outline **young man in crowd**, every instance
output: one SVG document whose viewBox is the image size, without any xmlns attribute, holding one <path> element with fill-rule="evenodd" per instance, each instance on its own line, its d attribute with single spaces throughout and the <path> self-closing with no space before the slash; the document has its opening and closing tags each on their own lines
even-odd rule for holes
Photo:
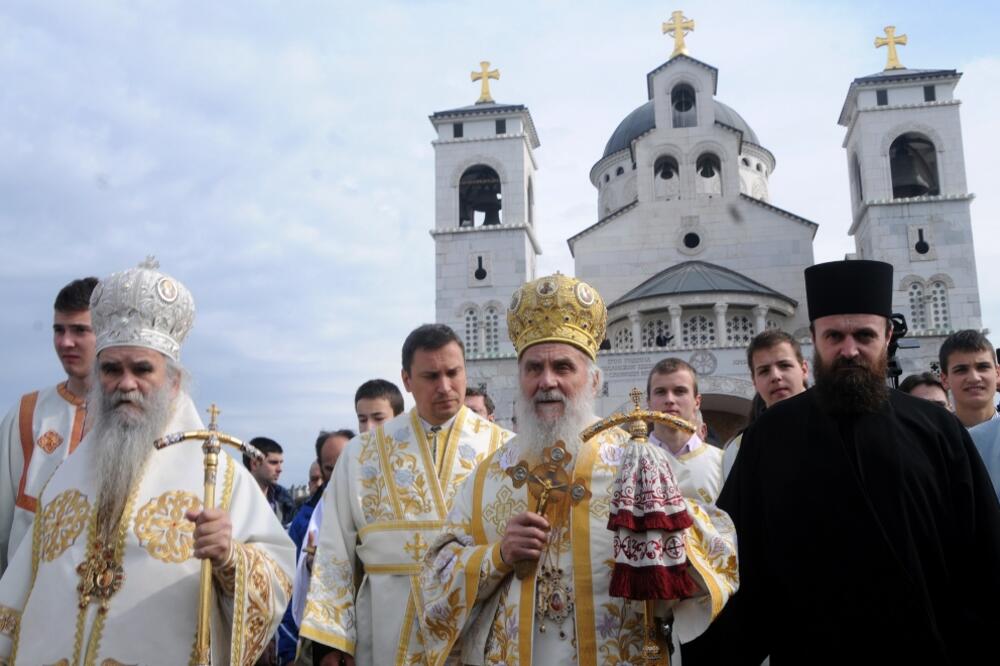
<svg viewBox="0 0 1000 666">
<path fill-rule="evenodd" d="M 69 454 L 75 451 L 83 436 L 86 411 L 85 400 L 91 383 L 96 343 L 91 321 L 89 301 L 98 279 L 89 277 L 72 281 L 60 290 L 54 302 L 53 331 L 54 347 L 66 376 L 60 384 L 26 394 L 10 411 L 0 425 L 0 576 L 29 529 L 35 514 L 38 495 L 53 472 Z"/>
<path fill-rule="evenodd" d="M 995 401 L 998 380 L 1000 376 L 994 347 L 980 331 L 968 329 L 952 333 L 940 347 L 939 356 L 942 383 L 951 391 L 956 414 L 964 425 L 968 428 L 998 417 Z"/>
<path fill-rule="evenodd" d="M 933 372 L 923 372 L 907 376 L 899 385 L 899 390 L 914 396 L 928 400 L 950 411 L 952 410 L 948 397 L 947 390 L 941 380 Z"/>
<path fill-rule="evenodd" d="M 473 387 L 467 387 L 465 395 L 465 405 L 484 418 L 492 422 L 495 420 L 495 404 L 488 394 L 483 390 Z"/>
<path fill-rule="evenodd" d="M 656 422 L 649 436 L 649 443 L 659 446 L 670 453 L 672 457 L 671 464 L 680 490 L 685 497 L 698 499 L 706 503 L 715 503 L 723 484 L 722 465 L 723 450 L 704 442 L 698 432 L 703 432 L 700 414 L 701 396 L 698 391 L 696 371 L 685 361 L 675 358 L 668 358 L 660 361 L 651 369 L 647 379 L 647 405 L 650 410 L 663 412 L 685 420 L 699 428 L 693 435 Z"/>
<path fill-rule="evenodd" d="M 807 361 L 803 357 L 799 343 L 789 333 L 776 329 L 769 329 L 755 336 L 751 341 L 747 349 L 747 362 L 757 395 L 766 409 L 780 401 L 806 391 L 809 368 Z M 726 447 L 723 460 L 723 475 L 727 478 L 740 449 L 742 434 L 732 440 Z"/>
</svg>

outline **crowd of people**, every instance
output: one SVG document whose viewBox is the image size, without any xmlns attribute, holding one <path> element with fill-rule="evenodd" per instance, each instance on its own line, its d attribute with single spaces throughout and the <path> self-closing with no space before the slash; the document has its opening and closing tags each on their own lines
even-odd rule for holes
<svg viewBox="0 0 1000 666">
<path fill-rule="evenodd" d="M 880 262 L 846 261 L 815 265 L 804 272 L 814 357 L 807 361 L 797 338 L 774 328 L 757 334 L 745 352 L 756 395 L 747 427 L 727 444 L 709 441 L 696 369 L 679 358 L 665 357 L 649 368 L 643 408 L 668 417 L 652 421 L 647 445 L 663 452 L 643 474 L 628 470 L 644 432 L 609 428 L 584 440 L 582 433 L 601 421 L 594 404 L 602 381 L 597 359 L 608 321 L 602 297 L 589 285 L 557 273 L 520 286 L 512 296 L 507 325 L 517 356 L 516 434 L 496 424 L 491 396 L 467 383 L 463 341 L 444 324 L 418 325 L 402 343 L 400 381 L 415 405 L 407 413 L 399 386 L 382 378 L 365 381 L 353 396 L 358 426 L 318 433 L 306 497 L 296 502 L 280 483 L 284 447 L 269 436 L 254 437 L 239 456 L 218 456 L 213 506 L 205 506 L 202 441 L 166 437 L 207 430 L 186 389 L 189 376 L 179 357 L 196 312 L 190 291 L 151 261 L 105 278 L 76 279 L 57 293 L 52 334 L 66 380 L 22 396 L 0 425 L 0 663 L 45 664 L 589 664 L 681 664 L 972 663 L 992 646 L 990 629 L 999 626 L 1000 496 L 1000 422 L 996 402 L 999 367 L 995 349 L 980 331 L 953 332 L 939 349 L 939 369 L 905 377 L 896 391 L 888 387 L 892 267 Z M 631 510 L 626 528 L 610 529 L 609 517 Z"/>
</svg>

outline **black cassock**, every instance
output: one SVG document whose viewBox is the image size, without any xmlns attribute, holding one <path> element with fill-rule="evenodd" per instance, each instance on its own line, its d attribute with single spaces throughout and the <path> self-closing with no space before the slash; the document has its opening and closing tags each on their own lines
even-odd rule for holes
<svg viewBox="0 0 1000 666">
<path fill-rule="evenodd" d="M 757 664 L 770 653 L 772 666 L 828 664 L 1000 664 L 1000 505 L 979 455 L 959 420 L 938 405 L 894 391 L 880 412 L 849 418 L 834 417 L 822 409 L 818 392 L 813 389 L 772 406 L 744 434 L 739 455 L 717 503 L 736 522 L 741 588 L 706 633 L 683 648 L 683 666 Z"/>
</svg>

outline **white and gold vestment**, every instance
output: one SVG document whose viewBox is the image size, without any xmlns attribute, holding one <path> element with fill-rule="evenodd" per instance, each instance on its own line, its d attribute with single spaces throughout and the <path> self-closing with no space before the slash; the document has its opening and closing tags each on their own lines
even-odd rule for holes
<svg viewBox="0 0 1000 666">
<path fill-rule="evenodd" d="M 706 504 L 714 504 L 717 500 L 724 482 L 723 469 L 723 450 L 701 440 L 697 434 L 693 434 L 680 454 L 674 454 L 652 433 L 649 438 L 650 445 L 659 446 L 670 453 L 669 461 L 677 485 L 684 497 L 694 499 Z"/>
<path fill-rule="evenodd" d="M 515 438 L 480 465 L 456 496 L 445 530 L 426 554 L 421 579 L 425 608 L 423 625 L 429 665 L 442 665 L 456 644 L 461 644 L 462 663 L 474 665 L 601 664 L 642 663 L 643 603 L 609 597 L 608 592 L 614 558 L 613 532 L 607 529 L 610 494 L 628 435 L 618 428 L 601 433 L 582 445 L 569 478 L 586 485 L 591 494 L 569 508 L 569 520 L 552 546 L 572 600 L 572 610 L 561 627 L 536 617 L 537 572 L 519 581 L 501 558 L 499 546 L 510 518 L 536 505 L 525 484 L 517 488 L 506 471 L 526 456 Z M 687 556 L 703 595 L 679 602 L 673 608 L 675 636 L 685 642 L 702 633 L 738 585 L 734 536 L 729 518 L 710 505 L 686 501 L 695 524 L 685 532 Z"/>
<path fill-rule="evenodd" d="M 463 406 L 449 425 L 430 440 L 415 408 L 352 440 L 341 455 L 323 498 L 323 519 L 300 636 L 354 655 L 357 666 L 423 663 L 423 646 L 419 630 L 419 614 L 422 608 L 418 577 L 424 552 L 442 528 L 457 488 L 481 460 L 505 442 L 510 433 Z"/>
<path fill-rule="evenodd" d="M 200 441 L 187 441 L 153 453 L 125 505 L 122 519 L 105 556 L 94 558 L 96 534 L 95 442 L 90 433 L 51 478 L 39 498 L 39 507 L 30 538 L 23 541 L 0 584 L 0 659 L 20 664 L 190 664 L 195 641 L 201 561 L 193 557 L 193 524 L 184 517 L 185 510 L 201 508 L 204 476 Z M 252 664 L 271 637 L 288 602 L 295 548 L 270 510 L 258 486 L 240 462 L 229 456 L 219 455 L 217 505 L 230 513 L 235 550 L 232 566 L 215 572 L 215 603 L 211 620 L 213 664 Z M 167 432 L 204 429 L 192 401 L 183 393 L 178 396 Z M 84 576 L 89 561 L 103 563 L 96 575 Z M 92 583 L 87 599 L 77 589 L 85 578 Z M 112 592 L 102 605 L 102 590 Z"/>
<path fill-rule="evenodd" d="M 0 576 L 23 539 L 28 534 L 35 515 L 38 495 L 54 471 L 69 454 L 73 453 L 82 439 L 86 414 L 84 398 L 70 394 L 64 382 L 56 386 L 24 395 L 0 424 Z"/>
</svg>

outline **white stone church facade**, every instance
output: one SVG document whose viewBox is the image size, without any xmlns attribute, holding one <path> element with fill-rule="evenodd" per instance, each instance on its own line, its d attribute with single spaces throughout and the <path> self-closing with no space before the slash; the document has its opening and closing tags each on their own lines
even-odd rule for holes
<svg viewBox="0 0 1000 666">
<path fill-rule="evenodd" d="M 604 415 L 623 405 L 632 386 L 644 387 L 649 368 L 662 357 L 677 356 L 697 368 L 705 418 L 722 439 L 741 426 L 754 393 L 745 358 L 745 345 L 759 331 L 776 326 L 809 343 L 803 270 L 814 262 L 813 241 L 819 225 L 772 203 L 767 183 L 776 159 L 737 112 L 716 99 L 718 70 L 687 55 L 677 55 L 646 76 L 648 99 L 618 125 L 589 175 L 597 193 L 596 222 L 568 239 L 577 277 L 596 287 L 609 307 L 607 342 L 598 359 L 606 377 L 597 408 Z M 958 106 L 953 92 L 961 75 L 953 70 L 892 70 L 853 80 L 841 113 L 851 188 L 855 258 L 884 260 L 895 265 L 894 311 L 904 313 L 918 348 L 899 351 L 904 374 L 934 368 L 940 343 L 951 330 L 982 327 Z M 516 358 L 506 332 L 506 307 L 516 286 L 535 278 L 539 247 L 534 210 L 537 134 L 528 107 L 490 102 L 433 113 L 436 185 L 436 318 L 464 337 L 470 385 L 485 387 L 497 404 L 497 419 L 509 425 L 517 392 Z"/>
</svg>

